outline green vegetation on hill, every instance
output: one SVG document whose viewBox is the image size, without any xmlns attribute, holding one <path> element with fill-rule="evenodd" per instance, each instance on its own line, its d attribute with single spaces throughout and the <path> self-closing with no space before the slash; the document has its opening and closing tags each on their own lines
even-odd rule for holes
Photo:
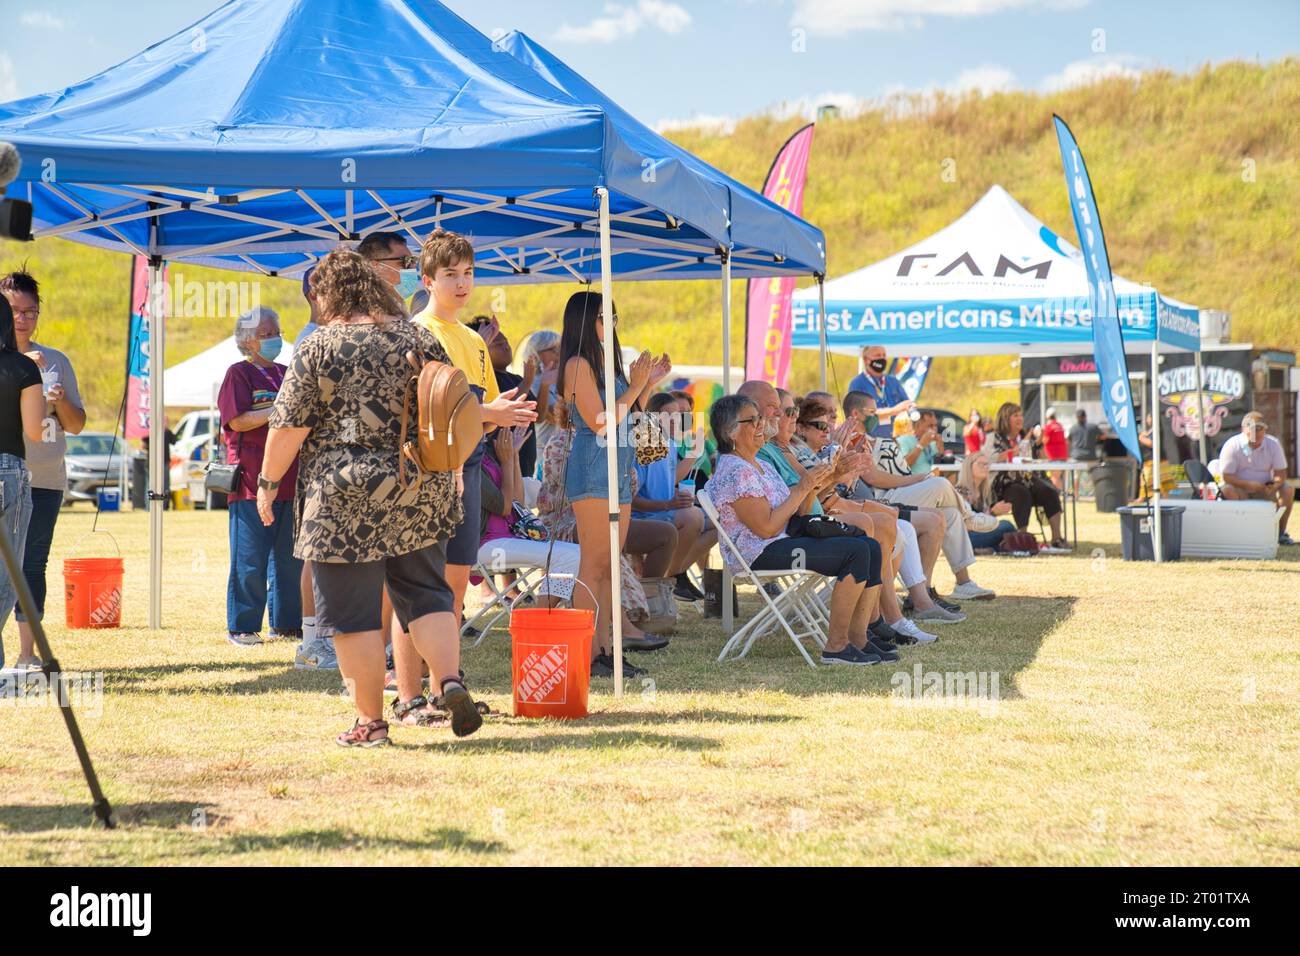
<svg viewBox="0 0 1300 956">
<path fill-rule="evenodd" d="M 911 111 L 879 111 L 820 123 L 813 148 L 804 214 L 828 235 L 829 274 L 838 276 L 884 257 L 947 225 L 997 182 L 1054 230 L 1074 238 L 1051 117 L 1054 110 L 1069 120 L 1088 159 L 1116 272 L 1198 306 L 1232 311 L 1234 340 L 1293 349 L 1300 346 L 1300 247 L 1294 230 L 1300 196 L 1300 59 L 1265 65 L 1233 61 L 1187 74 L 1155 72 L 1049 95 L 1018 93 L 934 99 Z M 79 367 L 93 427 L 112 425 L 121 395 L 126 333 L 128 257 L 49 239 L 24 250 L 0 249 L 0 268 L 27 257 L 49 294 L 39 337 L 70 352 Z M 716 282 L 619 283 L 620 332 L 627 344 L 669 352 L 684 363 L 721 364 L 720 297 Z M 742 121 L 730 136 L 697 129 L 671 134 L 681 145 L 757 189 L 777 149 L 801 122 L 761 116 Z M 1015 391 L 981 389 L 978 381 L 1017 377 L 1012 356 L 936 360 L 924 396 L 928 402 L 964 411 L 975 405 L 988 412 Z M 569 286 L 547 285 L 496 291 L 481 285 L 473 304 L 484 311 L 493 303 L 514 342 L 536 327 L 557 327 Z M 173 323 L 167 345 L 169 365 L 230 335 L 233 318 L 205 318 Z M 280 311 L 290 337 L 306 319 L 296 282 L 264 280 L 260 300 Z M 796 351 L 791 385 L 802 390 L 817 385 L 817 354 Z M 733 364 L 743 364 L 744 283 L 736 282 Z M 187 280 L 252 279 L 180 264 Z M 853 358 L 837 358 L 834 377 L 842 387 L 856 371 Z"/>
</svg>

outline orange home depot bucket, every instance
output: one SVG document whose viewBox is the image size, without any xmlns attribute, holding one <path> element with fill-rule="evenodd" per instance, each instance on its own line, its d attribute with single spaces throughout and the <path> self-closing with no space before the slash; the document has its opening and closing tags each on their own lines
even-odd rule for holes
<svg viewBox="0 0 1300 956">
<path fill-rule="evenodd" d="M 591 610 L 530 608 L 513 610 L 511 615 L 513 712 L 518 717 L 582 718 L 588 715 L 591 642 L 594 636 L 595 612 Z"/>
<path fill-rule="evenodd" d="M 123 578 L 123 560 L 119 557 L 109 558 L 69 558 L 64 561 L 64 571 L 66 602 L 66 623 L 68 628 L 116 628 L 120 626 Z"/>
</svg>

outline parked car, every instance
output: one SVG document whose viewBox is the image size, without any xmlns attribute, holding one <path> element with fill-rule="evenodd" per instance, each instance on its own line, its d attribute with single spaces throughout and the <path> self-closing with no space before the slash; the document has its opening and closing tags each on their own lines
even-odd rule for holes
<svg viewBox="0 0 1300 956">
<path fill-rule="evenodd" d="M 64 504 L 69 505 L 76 501 L 95 501 L 101 487 L 119 487 L 123 464 L 130 452 L 124 441 L 119 437 L 109 433 L 85 432 L 77 435 L 68 435 L 66 462 L 68 486 L 64 496 Z"/>
<path fill-rule="evenodd" d="M 220 421 L 215 411 L 197 410 L 184 415 L 173 432 L 176 438 L 171 450 L 170 471 L 172 488 L 184 488 L 196 475 L 201 481 L 202 469 L 195 467 L 195 463 L 206 463 L 210 458 L 211 450 L 208 446 L 215 440 L 219 440 Z"/>
</svg>

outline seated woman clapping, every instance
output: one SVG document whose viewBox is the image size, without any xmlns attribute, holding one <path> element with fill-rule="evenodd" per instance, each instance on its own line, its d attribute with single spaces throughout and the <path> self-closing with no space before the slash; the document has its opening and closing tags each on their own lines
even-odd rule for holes
<svg viewBox="0 0 1300 956">
<path fill-rule="evenodd" d="M 1003 517 L 1013 511 L 1010 502 L 996 500 L 991 485 L 989 454 L 983 450 L 967 455 L 963 461 L 956 489 L 970 506 L 973 513 L 982 516 L 984 526 L 977 531 L 968 521 L 968 533 L 973 549 L 996 549 L 1005 535 L 1016 530 L 1015 526 Z"/>
<path fill-rule="evenodd" d="M 1031 513 L 1035 507 L 1042 507 L 1050 524 L 1053 548 L 1069 548 L 1062 532 L 1062 507 L 1060 494 L 1050 483 L 1030 473 L 1022 471 L 997 472 L 992 482 L 992 489 L 997 500 L 1010 503 L 1016 530 L 1027 531 Z M 991 446 L 991 461 L 999 463 L 1009 462 L 1019 454 L 1020 440 L 1024 419 L 1023 411 L 1019 405 L 1007 402 L 1000 407 L 996 417 Z"/>
<path fill-rule="evenodd" d="M 783 570 L 797 566 L 836 578 L 830 605 L 830 620 L 822 663 L 864 665 L 880 663 L 886 658 L 868 648 L 867 626 L 877 615 L 881 581 L 881 547 L 876 541 L 866 536 L 821 538 L 788 536 L 786 529 L 793 516 L 810 513 L 818 490 L 829 482 L 833 470 L 828 464 L 813 468 L 790 489 L 771 465 L 756 457 L 766 441 L 765 420 L 753 400 L 734 394 L 714 402 L 709 419 L 721 455 L 707 489 L 718 511 L 721 526 L 753 570 Z M 739 563 L 729 549 L 724 549 L 724 559 L 733 571 L 740 571 Z"/>
</svg>

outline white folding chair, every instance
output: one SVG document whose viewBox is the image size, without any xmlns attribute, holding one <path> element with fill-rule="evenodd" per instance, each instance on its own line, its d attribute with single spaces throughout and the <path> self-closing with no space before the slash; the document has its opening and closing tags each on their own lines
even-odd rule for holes
<svg viewBox="0 0 1300 956">
<path fill-rule="evenodd" d="M 821 574 L 801 569 L 754 571 L 722 527 L 716 508 L 707 491 L 700 491 L 696 498 L 718 530 L 720 547 L 725 555 L 729 553 L 741 569 L 733 574 L 735 581 L 752 584 L 764 605 L 756 615 L 734 633 L 724 645 L 717 660 L 722 661 L 734 654 L 735 659 L 744 657 L 759 638 L 778 628 L 783 630 L 810 667 L 817 666 L 802 641 L 810 638 L 817 649 L 825 645 L 825 619 L 814 591 L 824 578 Z M 766 583 L 776 583 L 778 594 L 774 597 L 763 588 Z"/>
<path fill-rule="evenodd" d="M 534 595 L 546 580 L 542 570 L 531 566 L 521 567 L 498 567 L 490 570 L 487 565 L 480 563 L 471 568 L 471 576 L 481 577 L 487 584 L 492 594 L 492 598 L 462 625 L 461 637 L 476 637 L 471 647 L 477 647 L 500 619 L 511 611 L 515 602 Z M 513 572 L 517 575 L 515 581 L 503 590 L 496 581 L 495 574 Z M 520 590 L 519 597 L 513 601 L 506 596 L 511 588 Z"/>
</svg>

